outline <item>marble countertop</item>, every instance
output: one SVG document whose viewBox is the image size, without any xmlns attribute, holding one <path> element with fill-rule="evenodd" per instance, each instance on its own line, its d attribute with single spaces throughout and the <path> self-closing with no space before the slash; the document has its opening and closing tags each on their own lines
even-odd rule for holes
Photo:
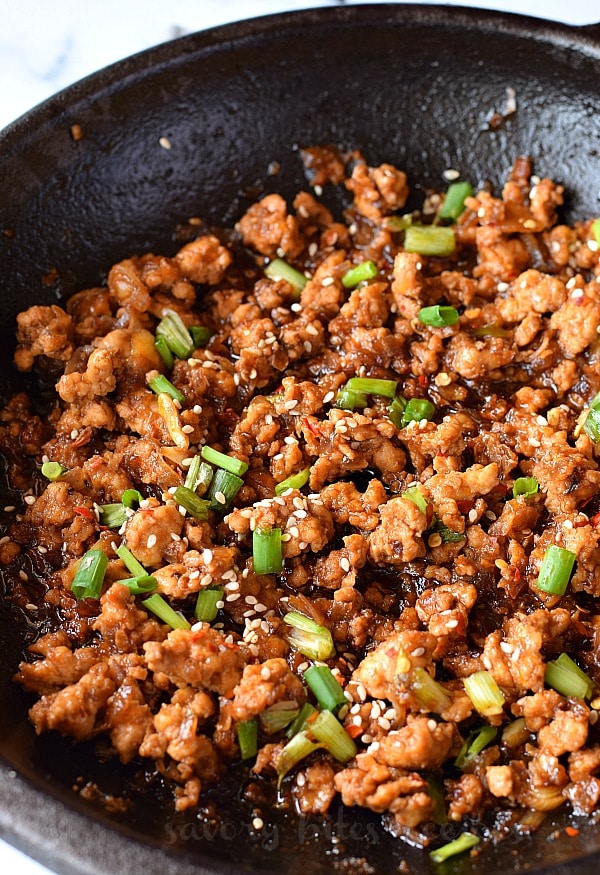
<svg viewBox="0 0 600 875">
<path fill-rule="evenodd" d="M 4 127 L 34 106 L 70 84 L 107 65 L 151 46 L 194 31 L 251 17 L 296 9 L 337 5 L 336 0 L 223 0 L 147 0 L 34 0 L 3 0 L 0 12 L 0 128 Z M 575 25 L 594 23 L 599 17 L 589 0 L 572 0 L 566 5 L 563 0 L 463 0 L 446 4 L 492 9 L 541 17 Z M 0 840 L 0 872 L 12 875 L 51 875 L 48 870 Z M 423 4 L 437 0 L 421 0 Z"/>
</svg>

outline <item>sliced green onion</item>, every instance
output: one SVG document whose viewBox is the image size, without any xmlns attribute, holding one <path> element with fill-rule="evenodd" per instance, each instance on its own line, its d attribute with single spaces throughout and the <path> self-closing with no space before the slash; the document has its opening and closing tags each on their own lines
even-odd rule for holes
<svg viewBox="0 0 600 875">
<path fill-rule="evenodd" d="M 473 196 L 473 189 L 469 182 L 463 181 L 454 183 L 449 186 L 443 203 L 438 213 L 439 218 L 455 220 L 465 211 L 465 198 Z"/>
<path fill-rule="evenodd" d="M 199 348 L 205 346 L 213 335 L 213 332 L 208 328 L 204 326 L 195 325 L 189 327 L 188 331 L 192 339 L 195 348 Z"/>
<path fill-rule="evenodd" d="M 373 261 L 369 260 L 364 262 L 349 270 L 342 278 L 342 284 L 345 288 L 350 289 L 356 287 L 359 283 L 367 281 L 377 276 L 378 272 L 377 268 Z"/>
<path fill-rule="evenodd" d="M 595 407 L 591 407 L 587 415 L 583 425 L 583 430 L 594 443 L 600 443 L 600 410 Z"/>
<path fill-rule="evenodd" d="M 218 614 L 219 608 L 223 606 L 224 586 L 213 585 L 205 588 L 199 591 L 195 608 L 194 615 L 197 620 L 210 623 L 215 620 Z"/>
<path fill-rule="evenodd" d="M 258 724 L 256 719 L 241 722 L 236 725 L 237 738 L 240 751 L 240 756 L 242 760 L 250 759 L 256 756 L 258 747 Z"/>
<path fill-rule="evenodd" d="M 282 701 L 266 709 L 259 716 L 261 724 L 268 734 L 273 734 L 287 727 L 298 718 L 300 711 L 295 701 Z"/>
<path fill-rule="evenodd" d="M 428 505 L 428 503 L 420 491 L 419 487 L 415 485 L 407 488 L 401 495 L 401 497 L 414 503 L 422 513 L 426 514 Z"/>
<path fill-rule="evenodd" d="M 537 588 L 550 594 L 562 596 L 566 592 L 576 558 L 574 553 L 556 545 L 550 545 L 547 549 L 541 564 L 540 571 L 536 584 Z"/>
<path fill-rule="evenodd" d="M 69 469 L 58 462 L 52 461 L 42 463 L 41 472 L 44 477 L 51 481 L 57 481 L 63 474 L 69 470 Z"/>
<path fill-rule="evenodd" d="M 148 572 L 133 555 L 126 545 L 122 544 L 116 549 L 117 556 L 122 560 L 126 567 L 134 577 L 143 577 L 148 576 Z"/>
<path fill-rule="evenodd" d="M 439 519 L 436 519 L 430 530 L 431 534 L 436 533 L 440 535 L 443 543 L 457 543 L 465 539 L 465 534 L 453 531 Z"/>
<path fill-rule="evenodd" d="M 202 495 L 207 491 L 213 478 L 214 470 L 209 464 L 203 461 L 200 455 L 196 455 L 189 466 L 185 481 L 184 486 L 193 492 Z"/>
<path fill-rule="evenodd" d="M 165 393 L 169 395 L 172 399 L 183 403 L 186 397 L 163 375 L 157 375 L 148 381 L 149 388 L 158 395 Z"/>
<path fill-rule="evenodd" d="M 518 718 L 506 726 L 503 730 L 501 740 L 503 744 L 510 748 L 517 747 L 527 742 L 530 738 L 530 734 L 526 727 L 526 723 L 525 718 Z"/>
<path fill-rule="evenodd" d="M 155 577 L 151 575 L 144 575 L 141 576 L 118 580 L 118 583 L 127 587 L 132 595 L 141 595 L 153 592 L 157 588 L 158 583 Z"/>
<path fill-rule="evenodd" d="M 330 754 L 341 763 L 345 763 L 357 754 L 357 749 L 353 740 L 331 711 L 323 709 L 309 725 L 309 732 L 324 745 Z"/>
<path fill-rule="evenodd" d="M 282 550 L 282 542 L 281 540 L 282 532 L 280 528 L 265 529 L 255 528 L 253 535 L 253 569 L 256 574 L 265 574 L 280 573 L 283 567 Z"/>
<path fill-rule="evenodd" d="M 209 446 L 204 445 L 201 449 L 201 457 L 207 462 L 213 464 L 217 467 L 236 475 L 240 477 L 244 475 L 248 469 L 248 463 L 231 456 L 227 455 L 216 450 Z"/>
<path fill-rule="evenodd" d="M 172 495 L 173 500 L 187 511 L 196 519 L 203 521 L 208 520 L 208 510 L 211 502 L 200 497 L 193 491 L 185 486 L 176 488 Z"/>
<path fill-rule="evenodd" d="M 422 667 L 416 667 L 413 672 L 412 690 L 417 700 L 421 706 L 434 713 L 441 714 L 449 708 L 452 703 L 452 698 L 449 692 L 438 682 Z"/>
<path fill-rule="evenodd" d="M 166 311 L 164 316 L 159 323 L 156 329 L 156 335 L 164 337 L 164 339 L 172 353 L 180 359 L 187 359 L 194 349 L 194 342 L 187 328 L 178 313 L 174 311 Z"/>
<path fill-rule="evenodd" d="M 324 745 L 318 742 L 313 742 L 305 731 L 301 731 L 294 735 L 288 742 L 283 749 L 277 761 L 276 769 L 278 777 L 278 786 L 279 788 L 285 775 L 301 761 L 315 751 L 322 748 Z"/>
<path fill-rule="evenodd" d="M 393 231 L 404 231 L 413 224 L 413 215 L 409 213 L 401 216 L 392 216 L 387 218 L 385 222 L 385 226 Z"/>
<path fill-rule="evenodd" d="M 244 484 L 244 482 L 240 477 L 218 467 L 215 472 L 211 482 L 207 497 L 210 501 L 210 509 L 222 511 L 228 508 L 235 497 Z"/>
<path fill-rule="evenodd" d="M 510 336 L 510 331 L 494 323 L 488 323 L 473 330 L 473 335 L 479 338 L 492 337 L 506 337 Z"/>
<path fill-rule="evenodd" d="M 275 258 L 266 267 L 264 272 L 268 278 L 275 280 L 284 280 L 290 284 L 296 292 L 301 292 L 307 284 L 307 278 L 299 271 L 294 268 L 281 258 Z"/>
<path fill-rule="evenodd" d="M 325 660 L 334 655 L 335 651 L 331 634 L 327 627 L 319 625 L 313 620 L 297 612 L 292 611 L 286 614 L 283 619 L 286 624 L 291 627 L 287 634 L 287 638 L 292 647 L 312 659 Z"/>
<path fill-rule="evenodd" d="M 174 362 L 173 355 L 163 335 L 155 337 L 154 345 L 161 357 L 165 365 L 169 370 L 173 368 Z"/>
<path fill-rule="evenodd" d="M 306 467 L 306 468 L 275 485 L 275 492 L 276 496 L 280 496 L 289 489 L 300 489 L 308 482 L 310 474 L 310 467 Z"/>
<path fill-rule="evenodd" d="M 334 403 L 336 408 L 347 410 L 363 409 L 367 406 L 368 400 L 365 393 L 351 391 L 346 386 L 341 388 L 338 392 Z"/>
<path fill-rule="evenodd" d="M 402 415 L 401 424 L 402 428 L 406 427 L 412 421 L 420 422 L 423 420 L 431 421 L 435 414 L 435 407 L 432 402 L 426 399 L 413 398 L 408 401 Z"/>
<path fill-rule="evenodd" d="M 535 477 L 518 477 L 513 484 L 513 497 L 516 498 L 520 496 L 526 499 L 538 493 L 539 483 Z"/>
<path fill-rule="evenodd" d="M 143 600 L 142 604 L 166 624 L 170 626 L 173 630 L 178 629 L 190 630 L 192 625 L 179 613 L 174 610 L 159 594 L 155 594 Z"/>
<path fill-rule="evenodd" d="M 291 738 L 298 733 L 304 730 L 309 719 L 312 715 L 317 713 L 317 709 L 310 703 L 306 702 L 302 707 L 298 715 L 288 729 L 286 733 L 287 738 Z"/>
<path fill-rule="evenodd" d="M 433 863 L 439 864 L 444 862 L 451 857 L 469 850 L 479 844 L 480 838 L 472 833 L 464 832 L 456 839 L 437 849 L 430 852 L 429 856 Z"/>
<path fill-rule="evenodd" d="M 121 502 L 127 509 L 136 509 L 144 499 L 142 495 L 138 490 L 133 488 L 123 491 L 121 498 Z"/>
<path fill-rule="evenodd" d="M 555 661 L 550 661 L 547 665 L 545 676 L 545 682 L 559 693 L 568 697 L 575 697 L 585 699 L 591 698 L 594 687 L 593 681 L 566 653 L 562 653 Z"/>
<path fill-rule="evenodd" d="M 597 218 L 592 222 L 591 229 L 594 241 L 600 246 L 600 218 Z"/>
<path fill-rule="evenodd" d="M 355 377 L 348 380 L 345 387 L 348 391 L 363 394 L 379 395 L 390 398 L 394 398 L 397 386 L 397 381 L 383 379 L 367 378 L 359 378 Z"/>
<path fill-rule="evenodd" d="M 467 693 L 477 711 L 483 716 L 490 717 L 499 715 L 503 713 L 503 707 L 505 703 L 505 698 L 493 677 L 489 671 L 483 670 L 475 673 L 463 679 L 464 686 Z"/>
<path fill-rule="evenodd" d="M 127 521 L 127 511 L 122 503 L 113 503 L 99 506 L 99 521 L 101 525 L 111 529 L 118 529 Z"/>
<path fill-rule="evenodd" d="M 440 825 L 448 823 L 448 820 L 445 803 L 445 796 L 442 783 L 436 775 L 428 774 L 424 776 L 428 786 L 428 794 L 433 804 L 431 819 L 433 823 Z"/>
<path fill-rule="evenodd" d="M 340 707 L 348 703 L 342 687 L 327 666 L 319 665 L 313 665 L 304 671 L 304 679 L 315 696 L 321 708 L 335 713 Z"/>
<path fill-rule="evenodd" d="M 496 737 L 497 733 L 497 729 L 491 726 L 485 726 L 477 730 L 472 731 L 463 744 L 455 761 L 455 766 L 462 770 L 473 762 L 474 758 L 486 748 Z"/>
<path fill-rule="evenodd" d="M 406 399 L 399 395 L 397 395 L 392 401 L 388 408 L 388 415 L 392 422 L 398 429 L 402 428 L 402 419 L 407 403 Z"/>
<path fill-rule="evenodd" d="M 454 251 L 456 243 L 452 227 L 411 225 L 405 230 L 404 251 L 430 256 L 449 256 Z"/>
<path fill-rule="evenodd" d="M 105 575 L 108 565 L 108 560 L 106 554 L 100 550 L 88 550 L 81 559 L 71 585 L 71 592 L 79 599 L 83 599 L 87 598 L 98 599 L 100 596 Z"/>
<path fill-rule="evenodd" d="M 422 324 L 433 327 L 442 327 L 454 325 L 458 322 L 459 318 L 458 312 L 455 307 L 449 306 L 435 305 L 423 308 L 418 313 L 418 319 Z"/>
</svg>

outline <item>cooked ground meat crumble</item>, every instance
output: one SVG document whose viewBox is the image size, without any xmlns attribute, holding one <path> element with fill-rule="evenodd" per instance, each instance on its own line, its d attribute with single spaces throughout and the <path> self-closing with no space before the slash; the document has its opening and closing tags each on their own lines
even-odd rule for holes
<svg viewBox="0 0 600 875">
<path fill-rule="evenodd" d="M 594 431 L 584 423 L 600 386 L 600 259 L 593 223 L 558 224 L 563 187 L 531 175 L 530 161 L 518 157 L 499 198 L 486 189 L 467 196 L 456 220 L 442 220 L 444 195 L 430 194 L 418 213 L 401 217 L 408 195 L 407 175 L 389 164 L 371 168 L 361 156 L 311 148 L 304 156 L 316 192 L 325 184 L 345 186 L 353 199 L 342 224 L 309 192 L 298 193 L 291 209 L 278 193 L 252 204 L 233 231 L 203 229 L 171 258 L 151 254 L 131 257 L 111 267 L 105 287 L 83 290 L 60 306 L 34 306 L 18 316 L 16 366 L 57 384 L 50 415 L 35 412 L 24 393 L 12 398 L 0 416 L 0 447 L 8 460 L 11 486 L 24 492 L 25 507 L 0 542 L 0 561 L 10 570 L 29 557 L 33 568 L 45 568 L 42 601 L 55 610 L 56 624 L 32 644 L 16 679 L 37 698 L 29 714 L 38 733 L 53 730 L 78 741 L 104 736 L 122 763 L 145 758 L 172 782 L 177 809 L 197 807 L 203 791 L 245 756 L 258 780 L 280 785 L 303 814 L 325 815 L 334 798 L 382 814 L 399 835 L 445 815 L 457 822 L 509 811 L 513 819 L 570 804 L 575 814 L 591 814 L 600 801 L 599 667 L 600 477 Z M 189 471 L 203 449 L 229 457 L 242 479 L 233 498 L 189 481 Z M 156 334 L 165 317 L 185 328 L 209 330 L 182 356 L 157 349 Z M 408 230 L 422 226 L 449 231 L 454 248 L 441 256 L 407 250 Z M 106 558 L 99 598 L 77 597 L 71 588 L 89 551 Z M 256 539 L 273 532 L 282 556 L 276 571 L 257 573 Z M 327 681 L 343 696 L 328 707 L 308 678 L 313 665 L 328 666 Z M 576 563 L 548 588 L 541 587 L 553 547 Z M 344 750 L 314 734 L 324 711 L 337 721 Z M 134 595 L 131 582 L 141 580 L 123 560 L 122 545 L 143 567 L 148 590 Z M 211 623 L 197 620 L 197 598 L 204 591 L 216 593 Z M 11 597 L 22 607 L 34 600 L 24 571 Z M 146 603 L 152 592 L 176 612 L 164 623 Z M 550 670 L 559 660 L 579 687 L 557 681 Z M 196 511 L 179 503 L 186 482 L 200 502 Z M 373 262 L 366 279 L 348 282 L 349 270 Z M 122 508 L 117 525 L 106 525 L 106 505 Z M 47 462 L 60 463 L 49 482 L 38 473 Z M 297 759 L 289 751 L 300 736 L 308 746 Z M 140 495 L 125 508 L 122 495 L 130 489 Z M 385 382 L 353 389 L 355 378 Z M 303 639 L 289 617 L 305 625 Z"/>
</svg>

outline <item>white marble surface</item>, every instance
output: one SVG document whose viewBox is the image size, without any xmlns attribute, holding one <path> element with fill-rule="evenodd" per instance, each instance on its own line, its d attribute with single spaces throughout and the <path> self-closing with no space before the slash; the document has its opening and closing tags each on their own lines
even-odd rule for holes
<svg viewBox="0 0 600 875">
<path fill-rule="evenodd" d="M 32 107 L 73 82 L 113 62 L 144 49 L 183 34 L 232 21 L 294 9 L 335 5 L 335 0 L 181 0 L 25 0 L 0 0 L 0 128 L 6 126 Z M 594 0 L 572 0 L 566 5 L 563 0 L 464 0 L 449 4 L 501 10 L 547 18 L 574 25 L 592 23 L 600 19 L 600 13 Z M 0 874 L 5 875 L 51 875 L 46 869 L 0 840 Z M 436 0 L 421 0 L 428 4 Z"/>
</svg>

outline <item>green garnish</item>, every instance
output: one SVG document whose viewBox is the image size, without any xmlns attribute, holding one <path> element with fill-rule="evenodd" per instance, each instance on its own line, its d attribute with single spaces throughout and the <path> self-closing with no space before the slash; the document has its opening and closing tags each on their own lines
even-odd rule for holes
<svg viewBox="0 0 600 875">
<path fill-rule="evenodd" d="M 207 497 L 210 501 L 210 509 L 222 511 L 227 509 L 237 494 L 244 484 L 244 481 L 239 477 L 221 468 L 217 468 L 211 482 Z"/>
<path fill-rule="evenodd" d="M 177 357 L 181 359 L 185 359 L 189 357 L 194 349 L 194 343 L 189 331 L 183 322 L 179 314 L 174 311 L 168 310 L 159 323 L 156 329 L 156 333 L 157 337 L 163 337 L 170 351 Z"/>
<path fill-rule="evenodd" d="M 266 267 L 264 272 L 268 278 L 275 280 L 284 280 L 290 284 L 297 293 L 301 292 L 307 284 L 308 280 L 302 273 L 294 268 L 281 258 L 275 258 Z"/>
<path fill-rule="evenodd" d="M 504 695 L 489 671 L 483 670 L 475 673 L 463 679 L 464 686 L 467 693 L 477 711 L 484 717 L 492 717 L 502 714 L 505 701 Z"/>
<path fill-rule="evenodd" d="M 454 307 L 450 306 L 433 305 L 421 309 L 418 313 L 418 319 L 422 324 L 433 327 L 442 327 L 454 325 L 458 322 L 459 318 L 458 312 Z"/>
<path fill-rule="evenodd" d="M 240 756 L 242 760 L 250 759 L 256 756 L 258 747 L 258 724 L 256 719 L 241 722 L 236 725 L 237 738 L 240 751 Z"/>
<path fill-rule="evenodd" d="M 422 513 L 426 514 L 428 505 L 427 501 L 422 494 L 418 486 L 414 485 L 407 488 L 401 495 L 401 497 L 414 503 Z"/>
<path fill-rule="evenodd" d="M 562 596 L 566 591 L 576 559 L 576 554 L 564 548 L 551 544 L 547 549 L 541 564 L 539 575 L 536 584 L 537 588 L 550 594 Z"/>
<path fill-rule="evenodd" d="M 106 554 L 100 550 L 88 550 L 81 559 L 71 585 L 71 592 L 79 599 L 83 599 L 87 598 L 98 599 L 100 596 L 105 575 L 108 565 L 108 560 Z"/>
<path fill-rule="evenodd" d="M 134 577 L 143 577 L 148 576 L 148 572 L 133 555 L 126 545 L 122 544 L 117 547 L 116 552 L 117 556 L 122 560 L 126 567 Z"/>
<path fill-rule="evenodd" d="M 435 407 L 433 403 L 426 399 L 414 398 L 407 402 L 402 415 L 401 424 L 401 428 L 405 427 L 411 422 L 421 422 L 422 420 L 431 421 L 435 414 Z"/>
<path fill-rule="evenodd" d="M 513 498 L 516 498 L 520 496 L 526 499 L 538 493 L 539 487 L 539 483 L 535 477 L 518 477 L 513 484 Z"/>
<path fill-rule="evenodd" d="M 365 393 L 352 391 L 348 389 L 346 385 L 338 391 L 334 404 L 336 408 L 347 410 L 363 409 L 367 406 L 368 400 Z"/>
<path fill-rule="evenodd" d="M 461 834 L 458 838 L 435 850 L 429 853 L 430 859 L 437 864 L 442 863 L 451 857 L 469 850 L 479 844 L 480 840 L 479 837 L 471 833 L 466 832 Z"/>
<path fill-rule="evenodd" d="M 448 691 L 438 682 L 422 667 L 416 667 L 413 672 L 412 690 L 417 700 L 421 706 L 434 713 L 441 714 L 449 708 L 452 703 L 452 698 Z"/>
<path fill-rule="evenodd" d="M 99 506 L 99 523 L 104 526 L 110 529 L 118 529 L 127 521 L 127 511 L 125 507 L 122 503 L 113 503 Z"/>
<path fill-rule="evenodd" d="M 41 472 L 44 477 L 51 481 L 56 481 L 65 473 L 69 470 L 69 469 L 58 462 L 53 461 L 49 461 L 42 464 L 41 468 Z"/>
<path fill-rule="evenodd" d="M 158 587 L 158 582 L 154 576 L 145 574 L 147 575 L 118 580 L 118 583 L 127 587 L 132 595 L 141 595 L 153 592 Z"/>
<path fill-rule="evenodd" d="M 382 379 L 354 377 L 348 380 L 344 388 L 352 392 L 363 394 L 379 395 L 390 398 L 394 398 L 397 386 L 397 381 Z"/>
<path fill-rule="evenodd" d="M 185 396 L 163 375 L 157 375 L 148 381 L 148 387 L 158 395 L 165 393 L 170 396 L 174 400 L 183 403 L 185 399 Z"/>
<path fill-rule="evenodd" d="M 197 620 L 210 623 L 214 621 L 218 615 L 219 607 L 223 607 L 224 586 L 212 585 L 199 591 L 197 598 L 194 615 Z"/>
<path fill-rule="evenodd" d="M 195 455 L 189 467 L 185 481 L 184 486 L 194 492 L 203 496 L 209 487 L 213 477 L 214 471 L 212 467 L 207 463 L 203 461 L 200 455 Z"/>
<path fill-rule="evenodd" d="M 266 709 L 259 715 L 260 723 L 268 734 L 273 734 L 287 727 L 298 718 L 300 712 L 296 702 L 290 701 L 282 701 Z"/>
<path fill-rule="evenodd" d="M 286 614 L 283 619 L 290 628 L 287 632 L 287 639 L 292 647 L 311 659 L 324 660 L 334 655 L 335 650 L 331 633 L 327 627 L 319 625 L 313 620 L 297 612 L 292 611 Z"/>
<path fill-rule="evenodd" d="M 451 227 L 410 225 L 405 231 L 404 250 L 423 255 L 444 257 L 453 253 L 456 245 L 454 232 Z"/>
<path fill-rule="evenodd" d="M 176 488 L 172 495 L 173 500 L 182 507 L 196 519 L 203 521 L 208 520 L 208 510 L 210 506 L 210 502 L 200 497 L 193 491 L 189 488 L 185 486 Z"/>
<path fill-rule="evenodd" d="M 334 713 L 342 706 L 348 704 L 342 687 L 337 680 L 328 667 L 323 665 L 313 665 L 304 671 L 304 678 L 314 695 L 322 709 L 330 711 Z"/>
<path fill-rule="evenodd" d="M 486 748 L 497 736 L 497 729 L 488 725 L 481 728 L 470 733 L 468 737 L 463 744 L 455 761 L 455 766 L 462 770 L 473 762 L 474 758 Z"/>
<path fill-rule="evenodd" d="M 317 740 L 323 744 L 331 755 L 341 763 L 345 763 L 357 754 L 357 749 L 353 740 L 331 711 L 323 709 L 309 725 L 309 731 Z"/>
<path fill-rule="evenodd" d="M 290 739 L 281 752 L 277 761 L 276 769 L 278 777 L 278 789 L 286 774 L 300 762 L 313 752 L 323 747 L 323 743 L 311 741 L 306 731 L 300 731 Z"/>
<path fill-rule="evenodd" d="M 398 429 L 402 429 L 402 420 L 405 409 L 407 405 L 407 401 L 403 396 L 397 395 L 393 399 L 388 408 L 388 415 L 392 422 Z"/>
<path fill-rule="evenodd" d="M 163 336 L 157 336 L 154 341 L 154 345 L 161 357 L 166 367 L 170 370 L 174 364 L 174 358 L 166 340 Z"/>
<path fill-rule="evenodd" d="M 259 528 L 255 528 L 253 532 L 253 569 L 256 574 L 263 574 L 280 573 L 283 567 L 282 550 L 282 532 L 280 528 L 263 529 Z"/>
<path fill-rule="evenodd" d="M 275 485 L 275 493 L 278 497 L 289 489 L 300 489 L 308 482 L 310 474 L 310 467 L 306 467 L 306 468 Z"/>
<path fill-rule="evenodd" d="M 298 733 L 304 730 L 306 727 L 307 722 L 312 715 L 317 713 L 317 709 L 310 703 L 306 702 L 300 710 L 298 715 L 288 729 L 286 733 L 287 738 L 291 738 Z"/>
<path fill-rule="evenodd" d="M 204 326 L 195 325 L 189 327 L 188 330 L 193 342 L 195 348 L 199 348 L 205 346 L 213 335 L 210 329 Z"/>
<path fill-rule="evenodd" d="M 191 630 L 191 625 L 181 614 L 177 612 L 158 594 L 154 594 L 148 598 L 143 600 L 142 604 L 173 630 L 180 629 L 187 630 Z"/>
<path fill-rule="evenodd" d="M 204 445 L 201 449 L 201 456 L 205 461 L 240 477 L 244 475 L 248 469 L 248 463 L 231 456 L 227 455 L 216 450 L 209 446 Z"/>
<path fill-rule="evenodd" d="M 125 508 L 136 510 L 144 499 L 142 495 L 137 489 L 132 488 L 125 490 L 122 494 L 121 501 Z"/>
<path fill-rule="evenodd" d="M 591 698 L 594 687 L 593 681 L 566 653 L 562 653 L 556 660 L 548 662 L 545 675 L 545 682 L 558 692 L 565 696 L 586 699 Z"/>
<path fill-rule="evenodd" d="M 349 270 L 342 278 L 342 284 L 345 288 L 350 289 L 356 287 L 359 283 L 367 281 L 377 276 L 378 272 L 377 268 L 373 261 L 369 260 L 364 262 Z"/>
<path fill-rule="evenodd" d="M 438 213 L 439 218 L 444 219 L 450 219 L 454 221 L 465 211 L 465 198 L 473 196 L 473 189 L 469 182 L 464 181 L 454 183 L 449 186 L 443 203 Z"/>
</svg>

